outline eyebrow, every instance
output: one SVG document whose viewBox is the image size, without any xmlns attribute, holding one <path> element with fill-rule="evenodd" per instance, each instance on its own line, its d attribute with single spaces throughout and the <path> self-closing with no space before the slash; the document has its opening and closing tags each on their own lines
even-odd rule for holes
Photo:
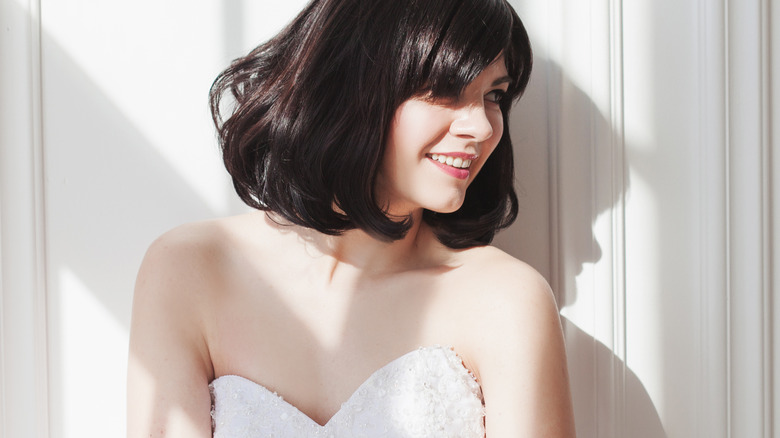
<svg viewBox="0 0 780 438">
<path fill-rule="evenodd" d="M 491 86 L 497 86 L 506 83 L 510 83 L 512 82 L 512 78 L 510 76 L 506 75 L 497 79 L 493 82 Z"/>
</svg>

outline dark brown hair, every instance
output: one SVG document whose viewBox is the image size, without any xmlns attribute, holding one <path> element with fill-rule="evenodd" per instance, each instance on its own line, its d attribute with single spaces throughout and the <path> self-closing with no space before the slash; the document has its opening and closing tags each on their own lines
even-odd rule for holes
<svg viewBox="0 0 780 438">
<path fill-rule="evenodd" d="M 385 240 L 401 239 L 410 227 L 410 219 L 400 221 L 389 218 L 376 202 L 374 188 L 390 125 L 398 106 L 409 98 L 426 95 L 436 98 L 454 98 L 502 53 L 512 82 L 501 105 L 505 127 L 513 100 L 521 95 L 530 77 L 532 56 L 527 34 L 518 16 L 505 0 L 314 0 L 277 36 L 232 63 L 215 81 L 210 92 L 210 103 L 226 166 L 240 199 L 254 208 L 273 212 L 286 220 L 331 235 L 356 227 Z M 460 248 L 490 243 L 496 231 L 509 225 L 517 216 L 517 200 L 513 187 L 513 157 L 508 128 L 496 148 L 468 189 L 463 206 L 456 212 L 443 214 L 425 210 L 423 218 L 447 247 Z"/>
</svg>

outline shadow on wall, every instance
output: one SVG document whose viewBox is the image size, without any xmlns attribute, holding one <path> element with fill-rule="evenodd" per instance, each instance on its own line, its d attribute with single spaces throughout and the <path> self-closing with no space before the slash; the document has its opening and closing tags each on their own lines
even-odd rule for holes
<svg viewBox="0 0 780 438">
<path fill-rule="evenodd" d="M 525 95 L 511 116 L 520 207 L 520 216 L 515 225 L 498 237 L 497 245 L 534 266 L 556 285 L 556 298 L 561 309 L 577 304 L 577 277 L 583 274 L 585 264 L 597 264 L 604 255 L 593 230 L 599 216 L 613 209 L 625 193 L 614 188 L 612 169 L 623 169 L 624 162 L 613 162 L 612 143 L 613 129 L 591 99 L 568 78 L 559 65 L 537 55 L 531 82 Z M 613 415 L 622 415 L 626 435 L 635 438 L 662 438 L 666 436 L 659 414 L 642 382 L 607 346 L 566 318 L 562 318 L 566 340 L 578 436 L 585 438 L 612 436 L 615 425 L 610 424 Z M 614 385 L 622 385 L 625 405 L 619 406 Z M 594 291 L 594 296 L 612 295 L 611 284 Z M 611 382 L 612 376 L 619 373 L 625 371 L 622 382 Z M 597 303 L 579 303 L 580 306 L 595 306 Z M 558 237 L 556 249 L 551 237 Z M 627 191 L 629 184 L 626 180 L 622 187 Z"/>
<path fill-rule="evenodd" d="M 144 252 L 153 239 L 171 227 L 185 222 L 217 216 L 166 162 L 154 146 L 61 46 L 44 34 L 44 56 L 46 61 L 44 105 L 47 137 L 46 152 L 48 253 L 50 325 L 58 328 L 67 317 L 65 302 L 74 299 L 56 275 L 63 270 L 71 271 L 86 287 L 92 296 L 123 329 L 128 330 L 134 279 Z M 124 377 L 120 382 L 102 380 L 114 374 L 97 371 L 125 362 L 125 358 L 106 357 L 108 350 L 101 345 L 100 334 L 104 327 L 89 327 L 95 338 L 72 339 L 57 330 L 52 331 L 49 344 L 52 381 L 52 430 L 64 430 L 70 422 L 88 436 L 94 422 L 89 421 L 94 414 L 121 411 L 124 395 L 117 393 L 115 400 L 95 396 L 105 389 L 124 385 Z M 298 333 L 295 344 L 305 348 L 295 349 L 301 352 L 325 349 L 302 323 L 296 324 L 297 318 L 275 293 L 268 293 L 256 308 L 266 309 L 286 325 L 269 326 L 268 331 L 281 330 Z M 82 358 L 80 373 L 90 375 L 89 383 L 79 383 L 65 371 L 67 350 L 75 344 L 77 348 L 88 346 L 91 356 Z M 350 308 L 346 333 L 363 333 L 366 325 L 378 322 L 365 320 L 366 313 L 359 303 Z M 405 334 L 398 339 L 416 339 L 421 318 L 411 318 L 394 331 Z M 345 335 L 341 342 L 326 353 L 336 358 L 349 358 L 338 349 L 348 349 L 355 340 Z M 427 296 L 406 288 L 416 304 L 410 307 L 422 314 L 427 308 Z M 316 364 L 303 358 L 289 360 L 300 365 L 302 375 L 313 375 Z M 253 305 L 231 312 L 238 317 L 266 322 L 272 319 L 245 314 Z M 116 423 L 111 431 L 101 430 L 102 435 L 123 435 L 122 424 Z M 85 402 L 74 414 L 66 408 L 67 402 L 77 400 Z M 407 346 L 396 346 L 389 359 L 396 358 L 409 351 Z M 162 391 L 172 382 L 157 382 L 156 389 Z M 236 350 L 259 348 L 255 345 L 237 345 Z M 275 345 L 267 351 L 285 351 L 284 345 Z M 95 322 L 87 317 L 82 323 L 90 325 Z M 135 357 L 144 364 L 150 358 Z M 73 111 L 74 102 L 78 102 L 78 111 Z M 282 338 L 269 336 L 270 342 Z M 226 186 L 234 199 L 232 187 Z"/>
<path fill-rule="evenodd" d="M 74 59 L 51 35 L 44 33 L 42 37 L 46 204 L 49 347 L 50 382 L 52 402 L 52 430 L 65 430 L 66 424 L 78 425 L 80 432 L 89 432 L 92 414 L 110 416 L 113 433 L 102 429 L 100 435 L 124 435 L 123 417 L 126 355 L 126 342 L 107 344 L 106 332 L 128 333 L 134 282 L 144 252 L 154 238 L 176 225 L 217 215 L 168 163 L 156 148 Z M 84 298 L 63 281 L 63 273 L 73 274 L 90 295 Z M 94 309 L 77 308 L 85 299 L 96 304 Z M 213 144 L 215 160 L 219 160 L 216 142 L 210 138 L 204 141 Z M 78 410 L 70 411 L 65 407 L 72 402 L 81 403 Z M 89 376 L 89 383 L 77 382 L 84 376 Z M 206 88 L 202 105 L 207 108 Z M 226 192 L 233 189 L 226 183 Z"/>
<path fill-rule="evenodd" d="M 144 251 L 153 238 L 175 224 L 216 215 L 176 173 L 148 140 L 55 41 L 43 35 L 44 57 L 47 204 L 51 313 L 56 320 L 61 290 L 53 274 L 64 268 L 72 270 L 123 328 L 128 328 L 133 280 Z M 548 237 L 551 230 L 550 201 L 548 138 L 556 136 L 546 118 L 551 102 L 564 96 L 569 111 L 586 114 L 588 122 L 573 128 L 584 134 L 580 140 L 589 142 L 594 131 L 609 132 L 611 128 L 590 99 L 562 74 L 559 67 L 537 57 L 534 76 L 544 75 L 550 83 L 534 80 L 519 108 L 513 113 L 514 136 L 519 173 L 521 214 L 518 224 L 500 238 L 499 243 L 521 259 L 528 260 L 550 278 L 550 251 Z M 598 215 L 612 208 L 621 193 L 607 199 L 591 196 L 600 182 L 591 163 L 601 153 L 563 139 L 558 142 L 559 162 L 586 184 L 580 198 L 560 200 L 570 214 L 566 218 L 559 260 L 562 280 L 558 296 L 560 307 L 576 302 L 575 279 L 585 263 L 596 263 L 603 255 L 593 234 L 593 226 Z M 625 366 L 606 346 L 572 323 L 565 321 L 574 399 L 579 437 L 599 437 L 599 413 L 608 412 L 613 401 L 602 395 L 610 393 L 595 386 L 596 377 Z M 666 436 L 653 403 L 637 376 L 627 368 L 624 383 L 629 415 L 626 419 L 628 437 L 653 438 Z M 58 359 L 57 348 L 63 348 L 63 339 L 53 336 L 51 342 L 54 364 Z M 104 362 L 97 347 L 94 360 L 83 359 L 99 366 Z"/>
<path fill-rule="evenodd" d="M 154 237 L 186 218 L 207 218 L 216 215 L 166 162 L 150 141 L 128 119 L 91 79 L 55 41 L 44 35 L 44 112 L 46 143 L 46 181 L 49 273 L 57 273 L 61 267 L 71 269 L 121 325 L 128 329 L 133 283 L 142 255 Z"/>
</svg>

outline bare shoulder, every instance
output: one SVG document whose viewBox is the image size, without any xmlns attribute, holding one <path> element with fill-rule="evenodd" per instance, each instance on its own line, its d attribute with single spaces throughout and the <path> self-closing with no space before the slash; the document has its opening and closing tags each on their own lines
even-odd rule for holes
<svg viewBox="0 0 780 438">
<path fill-rule="evenodd" d="M 214 375 L 205 333 L 205 322 L 214 291 L 218 289 L 220 266 L 224 263 L 230 234 L 236 218 L 180 226 L 162 235 L 151 244 L 144 258 L 136 281 L 131 322 L 128 373 L 128 437 L 173 436 L 211 437 L 210 418 L 210 397 L 207 385 Z"/>
<path fill-rule="evenodd" d="M 263 240 L 258 236 L 264 233 L 263 221 L 258 219 L 256 215 L 243 215 L 181 225 L 159 236 L 150 246 L 145 255 L 136 280 L 133 307 L 133 320 L 149 319 L 146 324 L 155 323 L 154 318 L 163 318 L 169 332 L 180 331 L 201 342 L 204 337 L 202 333 L 215 303 L 220 300 L 241 263 L 263 251 L 264 246 L 254 244 L 253 240 Z M 256 253 L 248 254 L 249 248 L 253 248 Z"/>
<path fill-rule="evenodd" d="M 492 246 L 485 246 L 466 250 L 461 255 L 463 273 L 467 278 L 467 285 L 468 301 L 475 300 L 479 302 L 481 306 L 496 306 L 506 313 L 510 320 L 540 312 L 557 315 L 557 308 L 552 291 L 544 277 L 530 265 Z"/>
<path fill-rule="evenodd" d="M 184 281 L 190 280 L 192 275 L 199 275 L 198 271 L 201 266 L 217 258 L 221 245 L 219 235 L 221 233 L 220 228 L 215 221 L 181 225 L 165 233 L 152 242 L 146 253 L 140 269 L 138 281 L 141 282 L 152 276 L 153 281 L 162 280 L 169 282 Z"/>
<path fill-rule="evenodd" d="M 181 225 L 161 235 L 149 247 L 139 272 L 138 283 L 143 286 L 145 279 L 150 278 L 157 283 L 162 282 L 179 287 L 165 288 L 173 293 L 180 289 L 187 289 L 190 293 L 204 288 L 198 286 L 215 281 L 222 275 L 222 271 L 230 262 L 235 260 L 236 253 L 251 244 L 252 239 L 259 239 L 263 233 L 268 234 L 267 225 L 257 214 L 248 214 Z"/>
<path fill-rule="evenodd" d="M 464 273 L 462 297 L 459 301 L 463 308 L 463 315 L 467 315 L 468 334 L 470 341 L 483 354 L 501 354 L 527 346 L 535 338 L 543 342 L 547 338 L 555 339 L 560 337 L 560 322 L 558 310 L 553 293 L 545 278 L 531 266 L 494 247 L 487 246 L 471 249 L 464 257 L 463 265 Z"/>
<path fill-rule="evenodd" d="M 221 249 L 227 248 L 227 243 L 240 237 L 241 232 L 245 229 L 250 221 L 255 220 L 253 215 L 242 215 L 205 221 L 183 224 L 166 232 L 157 238 L 150 246 L 145 259 L 151 258 L 156 262 L 179 262 L 183 264 L 195 262 L 204 257 L 215 257 Z"/>
<path fill-rule="evenodd" d="M 462 315 L 466 315 L 465 324 L 466 353 L 481 384 L 485 398 L 487 436 L 517 436 L 572 437 L 574 433 L 565 349 L 558 310 L 553 293 L 545 279 L 532 267 L 495 248 L 480 246 L 463 255 L 467 286 L 462 293 Z"/>
</svg>

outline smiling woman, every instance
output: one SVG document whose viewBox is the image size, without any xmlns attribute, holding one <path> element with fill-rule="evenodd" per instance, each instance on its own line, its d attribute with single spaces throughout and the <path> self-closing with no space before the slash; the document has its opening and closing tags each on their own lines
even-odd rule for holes
<svg viewBox="0 0 780 438">
<path fill-rule="evenodd" d="M 531 70 L 531 50 L 523 24 L 505 0 L 313 0 L 282 32 L 235 62 L 216 79 L 211 91 L 211 106 L 226 166 L 240 198 L 259 212 L 180 227 L 160 237 L 149 249 L 137 280 L 131 331 L 128 436 L 215 437 L 250 438 L 270 436 L 412 437 L 568 437 L 574 434 L 563 341 L 555 301 L 544 279 L 531 267 L 488 245 L 497 231 L 512 223 L 518 210 L 513 184 L 512 144 L 506 126 L 511 103 L 523 93 Z"/>
<path fill-rule="evenodd" d="M 412 98 L 441 102 L 462 100 L 465 88 L 502 54 L 509 80 L 498 105 L 505 125 L 513 99 L 521 94 L 529 79 L 532 59 L 530 46 L 522 24 L 507 2 L 367 2 L 342 1 L 338 2 L 312 2 L 282 33 L 235 62 L 215 81 L 210 100 L 221 139 L 225 161 L 239 196 L 250 206 L 279 213 L 285 220 L 331 234 L 358 227 L 381 238 L 398 239 L 407 231 L 411 223 L 390 219 L 376 198 L 375 186 L 390 125 L 400 105 Z M 497 136 L 496 158 L 485 163 L 488 170 L 470 186 L 473 202 L 447 218 L 425 213 L 425 221 L 434 225 L 438 235 L 453 246 L 464 247 L 490 242 L 496 230 L 510 224 L 516 215 L 517 201 L 512 187 L 513 173 L 511 141 L 508 135 Z M 225 92 L 230 92 L 237 106 L 229 118 L 222 122 L 221 105 Z M 496 89 L 482 90 L 495 101 Z"/>
<path fill-rule="evenodd" d="M 503 55 L 490 65 L 465 88 L 456 102 L 447 101 L 437 102 L 435 97 L 412 98 L 400 105 L 391 124 L 375 191 L 379 203 L 393 216 L 402 217 L 419 208 L 442 213 L 451 213 L 457 211 L 463 203 L 469 186 L 495 149 L 503 134 L 503 122 L 500 101 L 494 96 L 506 93 L 509 84 L 501 78 L 507 78 Z"/>
</svg>

